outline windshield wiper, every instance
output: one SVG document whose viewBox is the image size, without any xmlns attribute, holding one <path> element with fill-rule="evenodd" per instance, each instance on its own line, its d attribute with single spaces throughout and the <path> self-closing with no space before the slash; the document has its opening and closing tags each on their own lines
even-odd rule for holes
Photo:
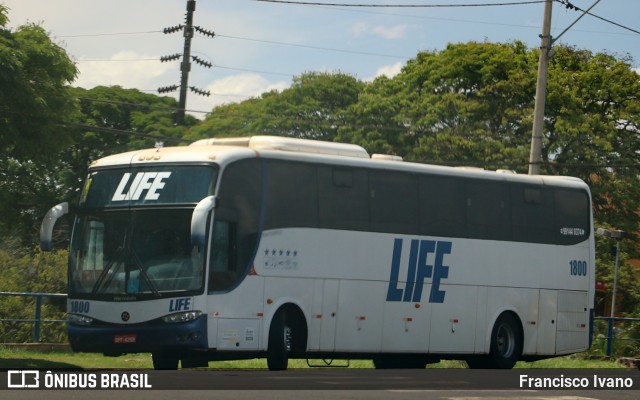
<svg viewBox="0 0 640 400">
<path fill-rule="evenodd" d="M 151 291 L 154 295 L 159 297 L 160 294 L 157 288 L 146 272 L 146 268 L 135 251 L 131 250 L 131 254 L 136 265 L 140 271 L 140 275 L 146 283 Z"/>
<path fill-rule="evenodd" d="M 124 246 L 119 246 L 116 250 L 113 258 L 105 267 L 100 274 L 92 290 L 92 294 L 97 294 L 105 281 L 107 277 L 108 273 L 116 262 L 118 262 L 119 258 L 122 254 L 124 250 Z M 108 278 L 108 284 L 112 281 L 114 275 Z"/>
</svg>

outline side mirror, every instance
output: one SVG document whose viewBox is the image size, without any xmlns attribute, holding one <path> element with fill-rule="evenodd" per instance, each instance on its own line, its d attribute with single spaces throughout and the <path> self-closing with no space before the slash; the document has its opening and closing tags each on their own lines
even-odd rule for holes
<svg viewBox="0 0 640 400">
<path fill-rule="evenodd" d="M 218 198 L 214 196 L 210 196 L 203 199 L 198 203 L 193 212 L 191 222 L 191 244 L 198 246 L 204 246 L 206 243 L 206 232 L 208 215 L 210 211 L 217 207 L 218 202 Z"/>
<path fill-rule="evenodd" d="M 42 222 L 40 232 L 40 246 L 43 251 L 49 251 L 53 250 L 52 237 L 54 225 L 59 218 L 68 213 L 68 202 L 63 202 L 51 208 L 46 214 Z"/>
</svg>

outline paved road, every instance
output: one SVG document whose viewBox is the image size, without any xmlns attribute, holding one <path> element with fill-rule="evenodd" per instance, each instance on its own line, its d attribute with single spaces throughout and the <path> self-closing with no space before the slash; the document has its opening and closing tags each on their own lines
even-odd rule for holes
<svg viewBox="0 0 640 400">
<path fill-rule="evenodd" d="M 413 370 L 334 369 L 318 370 L 305 370 L 274 372 L 259 370 L 234 370 L 124 371 L 53 371 L 53 375 L 78 374 L 95 374 L 99 383 L 105 374 L 115 378 L 122 373 L 131 377 L 145 376 L 144 385 L 153 389 L 112 391 L 108 390 L 0 390 L 0 399 L 33 400 L 64 400 L 77 399 L 106 400 L 156 400 L 229 399 L 238 400 L 273 399 L 318 400 L 322 399 L 341 400 L 376 400 L 380 399 L 405 400 L 433 399 L 468 400 L 482 399 L 565 400 L 608 399 L 619 400 L 640 399 L 640 370 L 522 370 L 504 371 L 482 370 L 441 370 L 435 369 Z M 560 378 L 566 383 L 568 378 L 577 383 L 587 383 L 589 390 L 580 389 L 556 390 L 533 388 L 522 385 L 523 374 L 526 382 L 535 383 L 538 378 Z M 603 383 L 617 378 L 620 383 L 632 382 L 634 390 L 592 390 L 596 377 Z M 1 372 L 2 387 L 6 387 L 8 372 Z M 39 382 L 43 385 L 45 371 L 40 371 Z"/>
</svg>

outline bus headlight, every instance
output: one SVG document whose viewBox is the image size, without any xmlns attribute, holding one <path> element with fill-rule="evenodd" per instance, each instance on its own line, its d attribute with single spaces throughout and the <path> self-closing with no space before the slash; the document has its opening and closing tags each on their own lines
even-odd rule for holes
<svg viewBox="0 0 640 400">
<path fill-rule="evenodd" d="M 91 325 L 93 322 L 93 318 L 88 317 L 83 315 L 75 314 L 67 314 L 67 318 L 68 322 L 73 324 L 80 325 L 85 325 L 83 326 Z"/>
<path fill-rule="evenodd" d="M 185 312 L 181 312 L 172 314 L 162 317 L 162 320 L 166 323 L 173 323 L 186 322 L 194 320 L 198 318 L 203 313 L 200 311 L 189 311 Z"/>
</svg>

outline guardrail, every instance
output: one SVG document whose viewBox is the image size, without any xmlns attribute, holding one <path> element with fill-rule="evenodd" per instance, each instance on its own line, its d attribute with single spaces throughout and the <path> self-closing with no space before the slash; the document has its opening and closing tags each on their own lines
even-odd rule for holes
<svg viewBox="0 0 640 400">
<path fill-rule="evenodd" d="M 606 351 L 607 356 L 611 357 L 613 352 L 613 346 L 616 341 L 629 342 L 640 342 L 640 338 L 616 337 L 616 330 L 615 323 L 618 322 L 627 323 L 640 322 L 640 318 L 618 317 L 594 317 L 594 321 L 607 321 L 606 337 L 605 335 L 604 338 L 607 342 Z M 597 333 L 594 326 L 594 340 Z"/>
<path fill-rule="evenodd" d="M 33 334 L 33 340 L 36 342 L 40 342 L 41 323 L 66 323 L 66 320 L 41 319 L 42 300 L 44 298 L 67 298 L 67 294 L 59 293 L 37 293 L 15 292 L 0 292 L 0 297 L 6 297 L 10 296 L 21 297 L 35 297 L 34 314 L 34 319 L 0 319 L 0 322 L 9 322 L 30 323 L 34 323 Z"/>
</svg>

